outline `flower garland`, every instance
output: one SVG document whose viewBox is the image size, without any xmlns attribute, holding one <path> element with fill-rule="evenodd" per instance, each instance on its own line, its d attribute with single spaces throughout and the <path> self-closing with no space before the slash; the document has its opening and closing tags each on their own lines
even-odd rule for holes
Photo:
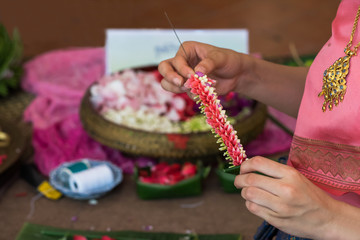
<svg viewBox="0 0 360 240">
<path fill-rule="evenodd" d="M 218 139 L 217 141 L 220 145 L 219 150 L 224 151 L 224 155 L 227 161 L 230 161 L 232 165 L 236 166 L 241 164 L 245 160 L 247 159 L 245 152 L 236 134 L 236 132 L 231 124 L 227 119 L 225 111 L 220 103 L 220 101 L 217 97 L 214 87 L 212 86 L 216 81 L 207 78 L 207 76 L 200 72 L 196 72 L 196 74 L 190 77 L 185 84 L 186 87 L 190 88 L 192 93 L 196 95 L 197 103 L 201 103 L 200 108 L 201 112 L 206 116 L 206 120 L 208 124 L 212 127 L 212 131 Z"/>
</svg>

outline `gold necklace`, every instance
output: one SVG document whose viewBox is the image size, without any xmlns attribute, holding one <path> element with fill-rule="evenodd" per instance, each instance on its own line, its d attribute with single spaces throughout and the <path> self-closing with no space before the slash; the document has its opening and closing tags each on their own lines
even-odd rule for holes
<svg viewBox="0 0 360 240">
<path fill-rule="evenodd" d="M 357 12 L 351 34 L 350 39 L 344 50 L 346 55 L 343 57 L 341 57 L 332 64 L 329 68 L 325 70 L 323 77 L 323 83 L 322 90 L 319 94 L 318 97 L 324 96 L 324 102 L 322 108 L 323 112 L 326 112 L 327 106 L 330 111 L 333 109 L 333 105 L 337 106 L 341 102 L 343 101 L 346 92 L 347 86 L 346 78 L 349 72 L 350 63 L 350 59 L 357 54 L 357 51 L 360 45 L 360 42 L 351 50 L 352 43 L 356 28 L 357 28 L 360 12 L 360 6 Z"/>
</svg>

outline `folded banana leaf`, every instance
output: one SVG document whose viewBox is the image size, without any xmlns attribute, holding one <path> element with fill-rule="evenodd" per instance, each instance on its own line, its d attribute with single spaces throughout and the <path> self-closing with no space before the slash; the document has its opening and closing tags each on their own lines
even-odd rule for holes
<svg viewBox="0 0 360 240">
<path fill-rule="evenodd" d="M 117 240 L 186 240 L 242 240 L 242 236 L 238 234 L 202 234 L 194 235 L 174 233 L 150 232 L 124 231 L 103 232 L 65 229 L 29 223 L 25 223 L 22 228 L 16 239 L 17 240 L 72 240 L 74 235 L 81 235 L 87 237 L 88 240 L 96 239 L 101 239 L 102 236 L 108 236 Z"/>
<path fill-rule="evenodd" d="M 195 176 L 181 181 L 173 185 L 163 185 L 159 184 L 145 183 L 139 180 L 137 172 L 139 171 L 136 169 L 135 173 L 137 192 L 138 196 L 142 199 L 146 200 L 166 198 L 173 198 L 186 197 L 200 195 L 202 192 L 202 185 L 203 179 L 207 177 L 211 169 L 210 166 L 204 167 L 198 162 L 198 170 Z"/>
<path fill-rule="evenodd" d="M 229 193 L 240 193 L 241 191 L 241 189 L 237 189 L 234 185 L 234 181 L 237 174 L 238 175 L 240 171 L 240 166 L 228 167 L 224 168 L 225 163 L 219 163 L 217 170 L 216 168 L 216 173 L 220 182 L 220 184 L 224 192 Z"/>
<path fill-rule="evenodd" d="M 220 161 L 217 169 L 216 172 L 222 188 L 224 192 L 231 193 L 240 193 L 242 189 L 238 189 L 234 186 L 234 182 L 236 175 L 240 174 L 240 167 L 242 166 L 230 166 L 230 168 L 228 163 L 221 162 Z M 271 160 L 284 164 L 286 164 L 287 158 L 288 157 L 281 157 L 277 159 L 271 159 Z M 254 172 L 261 175 L 265 174 L 258 172 Z"/>
</svg>

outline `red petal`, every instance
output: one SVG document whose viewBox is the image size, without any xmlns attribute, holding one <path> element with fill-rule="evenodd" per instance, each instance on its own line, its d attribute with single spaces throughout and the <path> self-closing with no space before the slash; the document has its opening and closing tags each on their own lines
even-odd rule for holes
<svg viewBox="0 0 360 240">
<path fill-rule="evenodd" d="M 172 174 L 170 173 L 180 172 L 181 168 L 181 165 L 177 163 L 175 163 L 171 165 L 170 168 L 169 172 L 167 173 Z"/>
<path fill-rule="evenodd" d="M 170 185 L 175 184 L 183 180 L 184 180 L 185 177 L 179 172 L 169 175 L 169 183 Z"/>
<path fill-rule="evenodd" d="M 185 176 L 188 177 L 195 175 L 197 171 L 196 167 L 197 166 L 191 163 L 187 162 L 188 163 L 184 163 L 181 173 Z"/>
<path fill-rule="evenodd" d="M 149 172 L 145 170 L 140 170 L 139 172 L 139 176 L 146 177 L 148 177 L 149 176 Z"/>
<path fill-rule="evenodd" d="M 73 238 L 73 240 L 86 240 L 88 239 L 84 236 L 80 235 L 74 235 Z"/>
<path fill-rule="evenodd" d="M 235 93 L 233 92 L 231 92 L 227 94 L 225 98 L 226 101 L 230 101 L 235 95 Z"/>
<path fill-rule="evenodd" d="M 102 236 L 101 240 L 117 240 L 108 236 Z"/>
<path fill-rule="evenodd" d="M 151 176 L 152 177 L 139 177 L 139 179 L 141 182 L 148 183 L 157 183 L 157 182 L 156 178 L 155 178 Z"/>
<path fill-rule="evenodd" d="M 168 185 L 169 185 L 170 181 L 169 177 L 167 176 L 159 176 L 158 181 L 159 184 Z"/>
<path fill-rule="evenodd" d="M 166 162 L 162 162 L 158 164 L 154 166 L 153 166 L 151 170 L 153 171 L 151 172 L 156 172 L 163 171 L 167 166 L 168 168 L 168 163 Z"/>
</svg>

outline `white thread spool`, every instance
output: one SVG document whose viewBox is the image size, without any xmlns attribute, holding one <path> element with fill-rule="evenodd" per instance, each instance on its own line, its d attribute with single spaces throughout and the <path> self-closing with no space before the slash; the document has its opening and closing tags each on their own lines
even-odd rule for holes
<svg viewBox="0 0 360 240">
<path fill-rule="evenodd" d="M 90 163 L 87 159 L 82 159 L 84 160 L 74 162 L 70 164 L 66 167 L 62 168 L 59 173 L 59 178 L 60 180 L 64 185 L 65 186 L 69 188 L 70 177 L 71 175 L 85 170 L 91 168 L 91 164 Z"/>
<path fill-rule="evenodd" d="M 113 173 L 109 166 L 105 165 L 99 165 L 89 169 L 70 175 L 70 188 L 73 192 L 86 194 L 90 194 L 94 192 L 99 191 L 103 188 L 111 184 L 114 180 Z"/>
</svg>

